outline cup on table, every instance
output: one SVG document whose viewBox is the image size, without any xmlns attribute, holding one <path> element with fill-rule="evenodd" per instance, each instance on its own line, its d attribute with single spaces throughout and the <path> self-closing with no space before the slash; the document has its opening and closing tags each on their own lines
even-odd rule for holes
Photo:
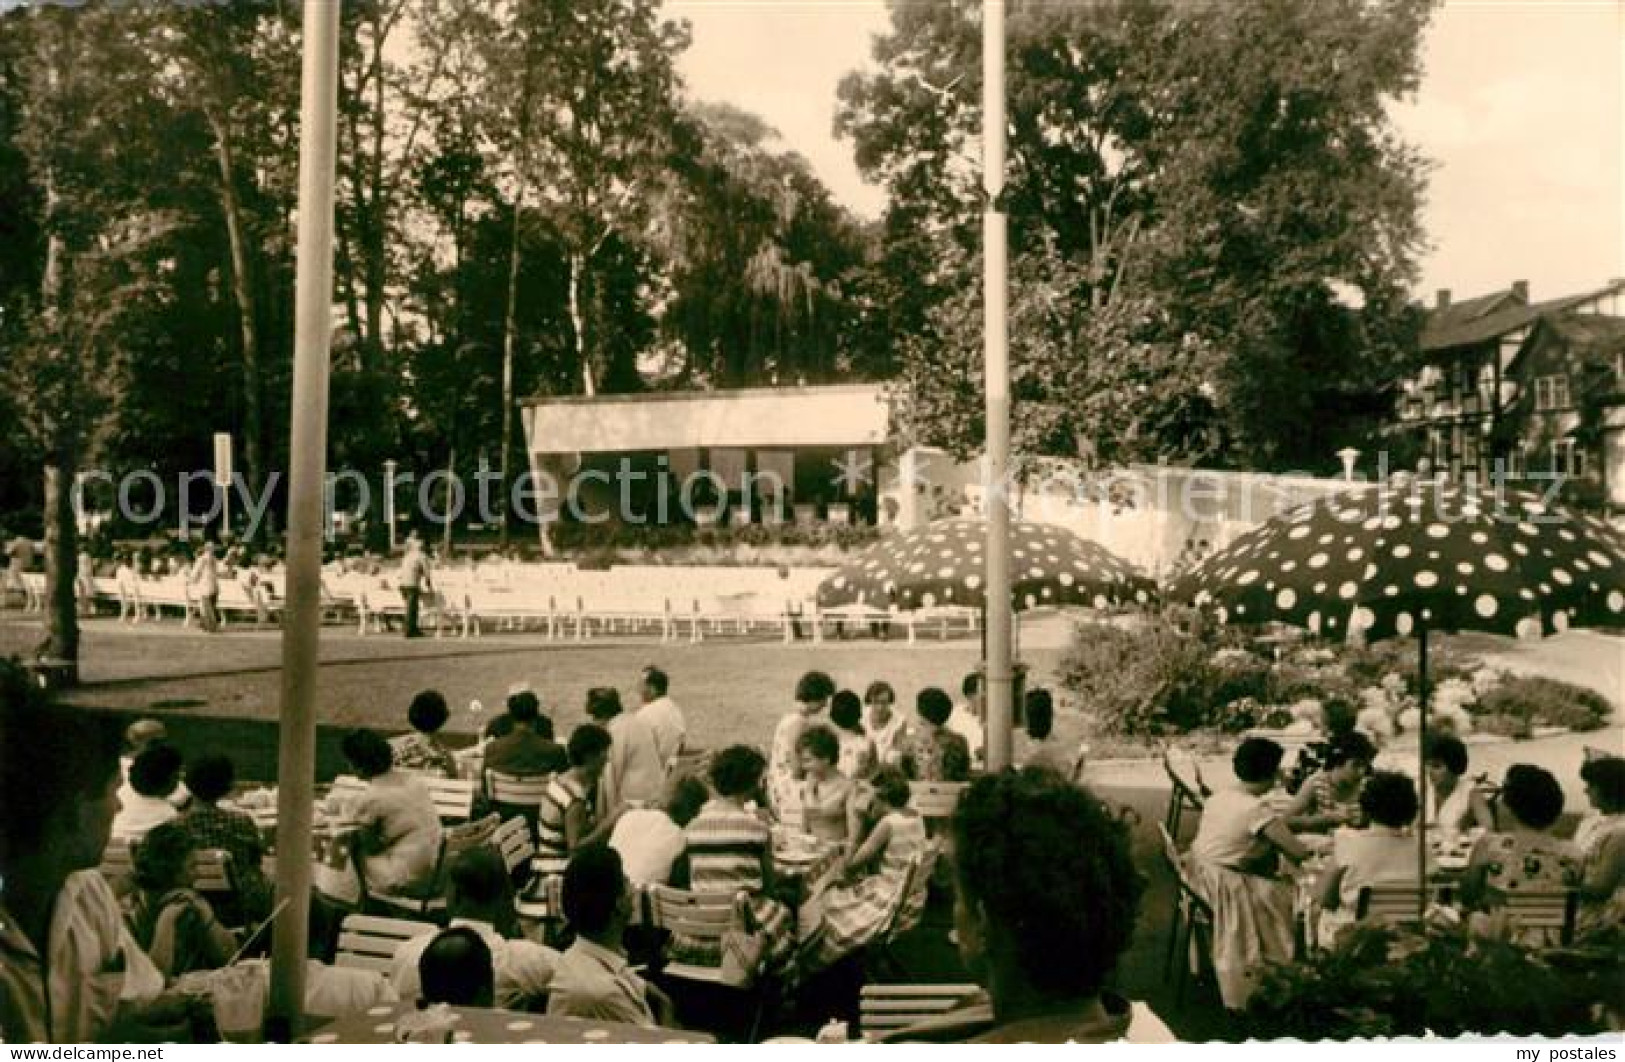
<svg viewBox="0 0 1625 1062">
<path fill-rule="evenodd" d="M 223 1040 L 235 1043 L 263 1043 L 263 1027 L 267 988 L 264 968 L 260 966 L 236 966 L 216 971 L 210 985 L 216 1025 Z"/>
</svg>

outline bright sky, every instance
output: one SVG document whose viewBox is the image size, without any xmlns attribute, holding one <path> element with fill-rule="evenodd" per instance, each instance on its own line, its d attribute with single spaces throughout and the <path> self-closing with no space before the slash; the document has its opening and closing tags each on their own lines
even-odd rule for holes
<svg viewBox="0 0 1625 1062">
<path fill-rule="evenodd" d="M 1423 259 L 1422 294 L 1447 286 L 1460 299 L 1528 279 L 1535 299 L 1573 293 L 1625 274 L 1625 0 L 1447 0 L 1430 30 L 1425 53 L 1426 75 L 1418 100 L 1395 110 L 1401 131 L 1435 161 L 1425 219 L 1435 249 Z M 861 215 L 878 216 L 885 193 L 863 183 L 851 158 L 851 145 L 832 136 L 836 86 L 845 72 L 868 64 L 871 36 L 889 25 L 883 0 L 666 0 L 670 14 L 690 20 L 695 43 L 681 65 L 692 94 L 698 99 L 726 101 L 762 116 L 782 133 L 785 146 L 806 156 L 836 198 Z"/>
</svg>

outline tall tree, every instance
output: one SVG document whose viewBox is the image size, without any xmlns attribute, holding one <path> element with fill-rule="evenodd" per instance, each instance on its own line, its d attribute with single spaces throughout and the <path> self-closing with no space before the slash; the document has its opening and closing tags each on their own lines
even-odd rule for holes
<svg viewBox="0 0 1625 1062">
<path fill-rule="evenodd" d="M 1028 444 L 1119 459 L 1174 458 L 1275 468 L 1318 467 L 1361 430 L 1377 406 L 1376 383 L 1391 370 L 1413 325 L 1402 295 L 1415 274 L 1423 166 L 1391 129 L 1385 105 L 1417 87 L 1419 43 L 1433 0 L 1374 5 L 1352 0 L 1305 5 L 1279 0 L 1208 6 L 1162 0 L 1111 0 L 1093 5 L 1024 5 L 1010 21 L 1010 208 L 1016 304 L 1047 321 L 1040 336 L 1014 335 L 1018 432 L 1031 416 Z M 979 126 L 978 4 L 954 0 L 939 5 L 894 4 L 892 32 L 875 44 L 879 71 L 845 80 L 838 126 L 855 141 L 859 165 L 893 195 L 883 267 L 913 269 L 923 282 L 892 281 L 892 317 L 908 326 L 904 365 L 919 409 L 960 411 L 913 425 L 924 438 L 963 450 L 975 446 L 980 376 L 934 372 L 943 359 L 970 365 L 980 312 L 972 290 L 977 267 L 975 134 Z M 1360 306 L 1343 306 L 1333 292 L 1358 290 Z"/>
</svg>

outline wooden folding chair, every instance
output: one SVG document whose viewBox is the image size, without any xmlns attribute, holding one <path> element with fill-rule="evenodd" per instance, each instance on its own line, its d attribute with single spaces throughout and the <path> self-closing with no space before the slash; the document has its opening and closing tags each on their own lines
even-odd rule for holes
<svg viewBox="0 0 1625 1062">
<path fill-rule="evenodd" d="M 647 888 L 649 920 L 653 928 L 702 946 L 714 945 L 720 955 L 723 935 L 732 924 L 735 904 L 744 902 L 743 894 L 719 893 L 697 893 L 655 884 Z M 755 1043 L 766 1000 L 759 968 L 752 987 L 744 989 L 735 988 L 722 980 L 720 967 L 668 961 L 661 968 L 661 976 L 666 979 L 691 983 L 721 990 L 747 993 L 751 1000 L 751 1019 L 745 1042 Z"/>
<path fill-rule="evenodd" d="M 1513 924 L 1518 935 L 1533 943 L 1545 946 L 1569 946 L 1572 942 L 1578 906 L 1579 893 L 1573 889 L 1507 892 L 1500 902 L 1499 907 Z"/>
<path fill-rule="evenodd" d="M 519 816 L 531 831 L 535 830 L 539 811 L 554 775 L 518 776 L 487 769 L 484 773 L 484 791 L 491 808 L 506 819 L 511 816 Z"/>
<path fill-rule="evenodd" d="M 1360 889 L 1357 899 L 1355 912 L 1356 920 L 1396 926 L 1419 925 L 1424 917 L 1418 902 L 1418 886 L 1414 883 L 1367 886 Z"/>
<path fill-rule="evenodd" d="M 860 998 L 860 1035 L 867 1040 L 878 1040 L 914 1026 L 943 1016 L 967 1000 L 977 996 L 982 990 L 975 984 L 864 984 Z"/>
<path fill-rule="evenodd" d="M 1193 784 L 1181 776 L 1174 766 L 1169 751 L 1165 749 L 1162 755 L 1163 767 L 1171 785 L 1170 800 L 1163 824 L 1169 835 L 1175 838 L 1179 836 L 1184 813 L 1188 809 L 1199 813 L 1205 805 L 1206 788 L 1197 774 Z"/>
<path fill-rule="evenodd" d="M 442 822 L 450 824 L 467 822 L 472 818 L 475 797 L 479 787 L 477 782 L 471 779 L 449 779 L 433 775 L 425 779 L 432 800 Z"/>
<path fill-rule="evenodd" d="M 395 954 L 404 942 L 438 930 L 435 924 L 402 919 L 353 914 L 343 918 L 334 966 L 374 971 L 389 979 L 393 968 Z"/>
<path fill-rule="evenodd" d="M 912 805 L 929 827 L 940 827 L 952 818 L 963 792 L 967 787 L 967 783 L 915 781 L 910 783 Z"/>
<path fill-rule="evenodd" d="M 1176 885 L 1176 900 L 1164 965 L 1165 976 L 1177 956 L 1179 964 L 1175 971 L 1176 985 L 1176 1004 L 1182 1003 L 1191 974 L 1193 947 L 1200 970 L 1205 971 L 1211 963 L 1214 922 L 1212 907 L 1193 887 L 1185 870 L 1183 858 L 1167 825 L 1158 825 L 1164 856 Z"/>
</svg>

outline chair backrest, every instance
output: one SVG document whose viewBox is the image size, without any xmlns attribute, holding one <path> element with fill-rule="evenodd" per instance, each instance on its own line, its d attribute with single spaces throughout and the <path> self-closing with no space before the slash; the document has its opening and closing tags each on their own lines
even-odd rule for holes
<svg viewBox="0 0 1625 1062">
<path fill-rule="evenodd" d="M 485 773 L 485 787 L 488 798 L 494 803 L 507 806 L 537 808 L 543 803 L 547 790 L 553 779 L 553 775 L 516 776 L 488 769 Z"/>
<path fill-rule="evenodd" d="M 469 779 L 448 779 L 440 777 L 425 779 L 438 814 L 443 822 L 460 822 L 468 820 L 472 815 L 474 802 L 478 786 L 476 781 Z"/>
<path fill-rule="evenodd" d="M 915 781 L 910 784 L 912 805 L 927 822 L 951 819 L 966 787 L 967 783 Z"/>
<path fill-rule="evenodd" d="M 353 914 L 342 921 L 335 966 L 364 969 L 380 973 L 388 977 L 392 970 L 395 953 L 403 942 L 437 930 L 435 924 L 408 920 Z"/>
<path fill-rule="evenodd" d="M 194 889 L 205 894 L 230 894 L 236 892 L 229 852 L 221 849 L 201 849 L 196 852 L 194 859 Z"/>
<path fill-rule="evenodd" d="M 735 896 L 730 893 L 695 893 L 653 883 L 647 889 L 652 927 L 695 940 L 719 941 L 731 922 Z"/>
<path fill-rule="evenodd" d="M 1520 931 L 1556 935 L 1561 944 L 1571 943 L 1577 909 L 1578 893 L 1572 889 L 1507 892 L 1501 900 L 1501 908 Z"/>
<path fill-rule="evenodd" d="M 1359 891 L 1355 913 L 1357 919 L 1391 925 L 1418 924 L 1423 916 L 1418 901 L 1418 886 L 1412 882 L 1406 884 L 1367 886 Z"/>
<path fill-rule="evenodd" d="M 862 989 L 860 1000 L 860 1033 L 867 1038 L 876 1039 L 946 1014 L 962 1001 L 980 991 L 975 984 L 865 984 Z"/>
<path fill-rule="evenodd" d="M 503 821 L 491 838 L 490 844 L 500 852 L 510 876 L 515 875 L 522 867 L 528 871 L 535 849 L 528 823 L 520 816 Z"/>
</svg>

